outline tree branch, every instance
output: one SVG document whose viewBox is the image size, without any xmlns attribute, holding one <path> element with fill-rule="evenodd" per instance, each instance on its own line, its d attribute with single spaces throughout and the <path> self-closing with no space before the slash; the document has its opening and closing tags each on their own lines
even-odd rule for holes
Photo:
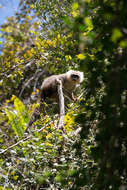
<svg viewBox="0 0 127 190">
<path fill-rule="evenodd" d="M 57 79 L 58 87 L 59 102 L 60 113 L 60 117 L 58 125 L 58 128 L 63 128 L 64 126 L 64 118 L 65 112 L 64 103 L 64 99 L 62 87 L 62 83 L 61 80 Z"/>
</svg>

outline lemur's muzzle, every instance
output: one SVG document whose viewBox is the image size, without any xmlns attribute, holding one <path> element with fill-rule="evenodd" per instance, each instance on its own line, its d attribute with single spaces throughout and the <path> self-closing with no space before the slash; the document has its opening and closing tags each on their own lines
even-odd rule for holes
<svg viewBox="0 0 127 190">
<path fill-rule="evenodd" d="M 79 78 L 79 76 L 74 74 L 71 75 L 71 76 L 74 81 L 77 81 Z"/>
</svg>

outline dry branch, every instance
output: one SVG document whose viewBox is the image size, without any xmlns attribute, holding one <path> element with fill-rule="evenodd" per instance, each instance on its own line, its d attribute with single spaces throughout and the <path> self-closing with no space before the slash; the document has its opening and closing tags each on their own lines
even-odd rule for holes
<svg viewBox="0 0 127 190">
<path fill-rule="evenodd" d="M 62 83 L 61 80 L 57 80 L 58 85 L 58 89 L 59 101 L 60 115 L 59 123 L 58 124 L 58 128 L 63 128 L 64 126 L 64 118 L 65 112 L 64 103 L 64 99 L 62 87 Z"/>
</svg>

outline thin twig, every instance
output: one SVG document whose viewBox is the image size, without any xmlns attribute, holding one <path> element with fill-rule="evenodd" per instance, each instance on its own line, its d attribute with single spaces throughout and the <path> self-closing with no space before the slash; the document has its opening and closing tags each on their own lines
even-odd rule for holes
<svg viewBox="0 0 127 190">
<path fill-rule="evenodd" d="M 29 139 L 32 135 L 28 135 L 30 136 L 26 137 L 23 139 L 14 144 L 10 146 L 4 150 L 0 152 L 0 154 L 2 154 L 14 147 L 23 142 Z"/>
<path fill-rule="evenodd" d="M 46 72 L 44 70 L 39 73 L 38 74 L 36 78 L 35 77 L 35 81 L 33 91 L 35 91 L 37 87 L 37 85 L 39 78 Z"/>
<path fill-rule="evenodd" d="M 40 77 L 40 74 L 42 75 L 44 73 L 44 71 L 42 72 L 41 69 L 37 70 L 36 71 L 35 74 L 27 82 L 25 81 L 22 89 L 21 89 L 21 92 L 20 92 L 19 97 L 21 97 L 23 93 L 23 92 L 25 89 L 31 82 L 32 81 L 36 79 L 37 80 Z M 36 84 L 36 81 L 35 81 L 35 84 Z M 41 71 L 41 72 L 40 71 Z M 40 72 L 40 73 L 39 72 Z M 38 76 L 39 76 L 39 77 Z M 34 87 L 35 87 L 35 86 Z"/>
</svg>

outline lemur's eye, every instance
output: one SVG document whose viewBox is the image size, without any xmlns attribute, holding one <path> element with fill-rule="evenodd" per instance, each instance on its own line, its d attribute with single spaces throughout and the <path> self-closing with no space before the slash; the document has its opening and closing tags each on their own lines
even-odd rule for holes
<svg viewBox="0 0 127 190">
<path fill-rule="evenodd" d="M 79 76 L 74 74 L 71 75 L 71 76 L 74 81 L 78 80 L 79 78 Z"/>
</svg>

